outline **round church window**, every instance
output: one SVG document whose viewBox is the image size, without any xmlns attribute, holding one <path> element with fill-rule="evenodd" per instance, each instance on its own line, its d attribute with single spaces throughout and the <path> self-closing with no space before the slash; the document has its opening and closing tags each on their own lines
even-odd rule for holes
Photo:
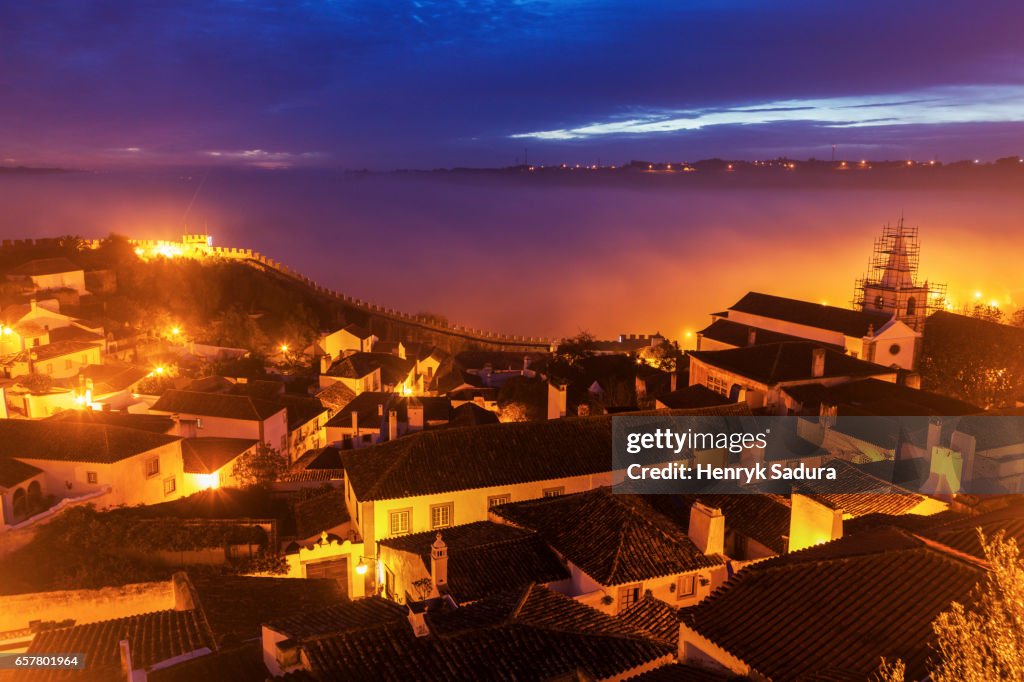
<svg viewBox="0 0 1024 682">
<path fill-rule="evenodd" d="M 889 347 L 889 351 L 891 355 L 898 355 L 901 349 L 900 345 L 898 344 L 893 344 Z"/>
</svg>

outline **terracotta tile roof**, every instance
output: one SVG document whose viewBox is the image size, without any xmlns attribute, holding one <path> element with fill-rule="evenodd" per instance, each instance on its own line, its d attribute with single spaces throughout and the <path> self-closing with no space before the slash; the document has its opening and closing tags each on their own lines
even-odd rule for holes
<svg viewBox="0 0 1024 682">
<path fill-rule="evenodd" d="M 49 258 L 30 260 L 12 269 L 8 270 L 7 274 L 17 276 L 39 276 L 69 272 L 73 272 L 83 270 L 80 266 L 75 265 L 72 261 L 64 257 Z"/>
<path fill-rule="evenodd" d="M 697 333 L 701 336 L 718 342 L 736 347 L 745 347 L 749 345 L 750 333 L 754 333 L 754 345 L 792 341 L 802 341 L 807 339 L 801 337 L 777 332 L 723 319 L 717 319 L 710 325 Z M 824 346 L 839 348 L 831 344 L 820 344 Z"/>
<path fill-rule="evenodd" d="M 12 458 L 0 457 L 0 488 L 14 488 L 19 484 L 41 473 L 41 469 Z"/>
<path fill-rule="evenodd" d="M 332 416 L 342 409 L 356 397 L 356 393 L 342 382 L 333 382 L 328 386 L 319 391 L 316 396 L 329 410 Z"/>
<path fill-rule="evenodd" d="M 440 534 L 448 548 L 448 580 L 446 592 L 461 605 L 501 591 L 520 589 L 534 583 L 544 584 L 569 579 L 569 572 L 537 533 L 506 525 L 486 521 L 443 529 Z M 419 556 L 428 574 L 431 566 L 431 547 L 436 537 L 436 530 L 381 540 L 380 545 Z"/>
<path fill-rule="evenodd" d="M 33 347 L 20 352 L 13 356 L 13 361 L 27 362 L 30 358 L 35 362 L 40 362 L 95 349 L 101 345 L 97 342 L 93 342 L 73 340 L 66 340 Z"/>
<path fill-rule="evenodd" d="M 349 516 L 345 502 L 344 493 L 339 489 L 321 490 L 311 497 L 296 501 L 294 505 L 294 512 L 296 528 L 295 534 L 297 538 L 308 538 L 343 524 L 349 520 Z"/>
<path fill-rule="evenodd" d="M 120 363 L 110 363 L 102 365 L 88 365 L 79 370 L 79 376 L 93 381 L 94 385 L 93 395 L 101 395 L 129 389 L 147 377 L 148 370 L 128 364 Z"/>
<path fill-rule="evenodd" d="M 305 579 L 195 574 L 176 574 L 176 581 L 180 581 L 180 589 L 187 590 L 195 608 L 201 610 L 218 646 L 228 645 L 259 637 L 262 623 L 304 611 L 322 608 L 346 600 L 337 582 L 330 579 Z"/>
<path fill-rule="evenodd" d="M 328 427 L 351 428 L 353 412 L 358 414 L 358 426 L 362 429 L 378 429 L 382 427 L 382 421 L 387 419 L 386 412 L 393 402 L 399 410 L 399 421 L 404 422 L 408 420 L 404 409 L 405 403 L 397 404 L 397 394 L 385 392 L 364 391 L 348 403 L 327 422 Z M 381 416 L 380 409 L 381 405 L 385 406 L 385 415 Z"/>
<path fill-rule="evenodd" d="M 245 396 L 191 391 L 169 390 L 161 396 L 151 409 L 157 412 L 175 413 L 253 421 L 263 421 L 285 409 L 282 405 L 275 403 Z"/>
<path fill-rule="evenodd" d="M 49 330 L 49 338 L 51 343 L 67 341 L 74 341 L 87 342 L 93 344 L 98 343 L 102 343 L 104 339 L 103 335 L 71 325 L 68 326 L 55 328 Z"/>
<path fill-rule="evenodd" d="M 825 353 L 824 374 L 819 378 L 840 377 L 864 377 L 893 374 L 896 370 L 855 358 L 814 342 L 786 342 L 717 351 L 690 351 L 689 355 L 705 363 L 769 385 L 781 382 L 802 381 L 817 378 L 812 375 L 812 357 L 814 349 L 823 348 Z"/>
<path fill-rule="evenodd" d="M 933 522 L 924 524 L 917 532 L 922 535 L 954 549 L 983 559 L 984 554 L 978 534 L 979 528 L 988 539 L 1000 532 L 1004 532 L 1005 537 L 1015 539 L 1019 547 L 1024 545 L 1024 503 L 1014 497 L 1010 505 L 1004 508 L 965 518 L 957 518 L 945 515 L 924 518 Z"/>
<path fill-rule="evenodd" d="M 727 682 L 742 679 L 730 674 L 704 668 L 698 666 L 678 663 L 671 663 L 630 678 L 630 682 Z"/>
<path fill-rule="evenodd" d="M 104 680 L 119 679 L 121 670 L 119 641 L 128 639 L 134 668 L 143 668 L 177 656 L 205 648 L 214 649 L 214 641 L 195 610 L 167 610 L 47 631 L 37 634 L 28 649 L 28 654 L 63 653 L 84 653 L 87 667 L 84 674 L 78 671 L 37 671 L 38 675 L 27 679 L 50 680 Z"/>
<path fill-rule="evenodd" d="M 471 402 L 466 402 L 453 409 L 451 418 L 449 421 L 449 426 L 475 426 L 499 423 L 499 419 L 495 413 Z"/>
<path fill-rule="evenodd" d="M 810 480 L 802 481 L 794 487 L 794 491 L 806 494 L 834 509 L 840 509 L 846 514 L 855 517 L 873 513 L 900 514 L 906 513 L 927 498 L 923 495 L 906 490 L 869 474 L 845 460 L 833 459 L 824 464 L 837 470 L 836 480 Z"/>
<path fill-rule="evenodd" d="M 520 526 L 536 530 L 558 553 L 602 585 L 618 585 L 707 568 L 725 563 L 723 557 L 716 555 L 708 556 L 701 552 L 681 528 L 659 512 L 642 496 L 614 494 L 607 487 L 588 492 L 514 503 L 493 508 L 493 513 Z"/>
<path fill-rule="evenodd" d="M 953 416 L 980 413 L 981 408 L 961 400 L 923 390 L 900 385 L 890 382 L 869 378 L 831 386 L 816 384 L 789 387 L 784 390 L 806 406 L 826 403 L 842 407 L 858 408 L 860 414 L 868 414 L 892 416 Z"/>
<path fill-rule="evenodd" d="M 265 626 L 294 640 L 331 635 L 398 622 L 405 624 L 408 614 L 407 608 L 396 603 L 376 596 L 337 604 L 326 608 L 299 613 L 283 618 L 270 621 Z"/>
<path fill-rule="evenodd" d="M 883 312 L 860 311 L 754 292 L 749 292 L 728 310 L 742 312 L 760 316 L 838 332 L 847 336 L 858 337 L 866 336 L 870 326 L 877 330 L 891 319 L 891 315 Z"/>
<path fill-rule="evenodd" d="M 239 647 L 227 649 L 188 660 L 172 666 L 152 671 L 147 674 L 147 682 L 264 682 L 271 678 L 264 664 L 261 642 L 249 642 Z"/>
<path fill-rule="evenodd" d="M 634 629 L 645 632 L 654 639 L 674 646 L 678 646 L 680 632 L 680 611 L 663 601 L 654 597 L 648 592 L 641 599 L 617 614 L 616 618 Z"/>
<path fill-rule="evenodd" d="M 185 472 L 204 474 L 213 473 L 258 444 L 257 440 L 235 438 L 215 437 L 204 437 L 202 438 L 187 438 L 182 441 L 182 453 Z"/>
<path fill-rule="evenodd" d="M 354 379 L 365 377 L 379 368 L 381 372 L 381 381 L 383 385 L 395 385 L 404 381 L 415 365 L 415 361 L 388 354 L 367 352 L 357 352 L 337 360 L 328 370 L 326 374 L 334 377 Z"/>
<path fill-rule="evenodd" d="M 611 617 L 541 587 L 531 587 L 522 592 L 499 596 L 439 615 L 426 614 L 432 634 L 418 638 L 407 623 L 398 622 L 385 626 L 313 640 L 304 644 L 312 672 L 318 677 L 333 679 L 380 679 L 474 681 L 482 679 L 501 680 L 545 680 L 578 672 L 596 679 L 608 678 L 672 655 L 674 647 L 640 636 Z"/>
<path fill-rule="evenodd" d="M 342 452 L 343 466 L 359 501 L 391 499 L 426 494 L 555 479 L 608 472 L 612 463 L 611 416 L 601 416 L 536 422 L 511 423 L 454 429 L 427 430 L 370 448 Z M 746 405 L 729 406 L 667 413 L 701 415 L 750 414 Z"/>
<path fill-rule="evenodd" d="M 839 670 L 858 673 L 863 679 L 878 669 L 880 656 L 905 660 L 908 679 L 919 679 L 926 674 L 925 661 L 931 653 L 932 620 L 954 600 L 968 604 L 975 585 L 983 579 L 985 570 L 978 562 L 895 529 L 885 529 L 864 533 L 749 566 L 699 604 L 682 612 L 685 624 L 754 668 L 758 673 L 772 679 L 798 679 L 820 671 Z"/>
<path fill-rule="evenodd" d="M 175 437 L 141 430 L 100 424 L 50 420 L 37 421 L 19 420 L 0 420 L 0 458 L 9 457 L 63 461 L 110 463 L 143 453 L 179 440 Z"/>
</svg>

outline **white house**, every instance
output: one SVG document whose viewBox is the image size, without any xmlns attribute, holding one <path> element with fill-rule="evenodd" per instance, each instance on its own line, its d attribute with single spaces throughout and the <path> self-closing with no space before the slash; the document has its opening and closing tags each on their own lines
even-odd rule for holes
<svg viewBox="0 0 1024 682">
<path fill-rule="evenodd" d="M 8 279 L 17 278 L 29 278 L 36 291 L 42 291 L 58 289 L 72 289 L 81 294 L 86 294 L 84 270 L 66 258 L 57 257 L 28 261 L 7 272 Z"/>
<path fill-rule="evenodd" d="M 216 437 L 254 439 L 287 456 L 289 446 L 289 434 L 287 409 L 280 404 L 243 395 L 238 395 L 176 390 L 169 390 L 163 394 L 151 408 L 150 413 L 172 415 L 177 423 L 177 434 L 183 437 Z"/>
</svg>

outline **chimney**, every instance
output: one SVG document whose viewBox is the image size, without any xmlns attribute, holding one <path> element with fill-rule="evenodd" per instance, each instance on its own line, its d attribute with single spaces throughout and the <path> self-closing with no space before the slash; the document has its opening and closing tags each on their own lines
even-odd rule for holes
<svg viewBox="0 0 1024 682">
<path fill-rule="evenodd" d="M 320 374 L 326 375 L 331 365 L 331 358 L 329 354 L 326 354 L 320 357 Z"/>
<path fill-rule="evenodd" d="M 529 357 L 528 355 L 524 355 L 523 358 L 523 371 L 524 373 L 528 370 L 530 362 Z"/>
<path fill-rule="evenodd" d="M 926 441 L 926 453 L 931 454 L 934 448 L 941 445 L 941 438 L 942 424 L 941 419 L 931 418 L 928 423 Z"/>
<path fill-rule="evenodd" d="M 391 441 L 397 440 L 398 436 L 398 414 L 396 410 L 389 410 L 388 415 L 388 440 Z"/>
<path fill-rule="evenodd" d="M 788 551 L 793 552 L 842 538 L 843 534 L 843 510 L 829 506 L 814 498 L 794 491 L 791 495 L 791 518 Z"/>
<path fill-rule="evenodd" d="M 127 639 L 119 640 L 119 648 L 121 671 L 126 681 L 133 682 L 133 665 L 129 642 Z"/>
<path fill-rule="evenodd" d="M 678 373 L 673 371 L 670 375 L 670 391 L 674 393 L 677 389 L 678 381 Z"/>
<path fill-rule="evenodd" d="M 384 415 L 384 404 L 382 403 L 378 403 L 378 417 L 383 417 Z"/>
<path fill-rule="evenodd" d="M 437 532 L 435 540 L 431 547 L 431 575 L 434 587 L 436 591 L 440 591 L 441 587 L 447 584 L 448 559 L 447 546 L 442 537 L 441 533 Z"/>
<path fill-rule="evenodd" d="M 37 299 L 33 297 L 30 301 L 30 311 L 32 311 L 33 312 L 37 310 Z"/>
<path fill-rule="evenodd" d="M 693 504 L 690 515 L 688 535 L 701 552 L 708 555 L 724 554 L 725 518 L 721 510 L 716 508 L 710 507 L 698 501 Z"/>
<path fill-rule="evenodd" d="M 747 346 L 753 346 L 756 344 L 757 330 L 754 328 L 748 328 L 747 339 Z"/>
<path fill-rule="evenodd" d="M 548 387 L 547 416 L 548 420 L 561 418 L 566 416 L 567 402 L 567 391 L 565 387 L 559 387 L 549 382 Z"/>
<path fill-rule="evenodd" d="M 359 415 L 357 410 L 353 410 L 351 414 L 352 420 L 352 425 L 353 439 L 358 438 L 359 434 Z"/>
<path fill-rule="evenodd" d="M 408 426 L 408 431 L 421 431 L 424 427 L 424 408 L 422 402 L 418 399 L 414 398 L 407 401 Z"/>
<path fill-rule="evenodd" d="M 824 376 L 825 372 L 825 354 L 826 352 L 824 348 L 812 348 L 812 354 L 811 373 L 812 377 L 819 378 Z"/>
</svg>

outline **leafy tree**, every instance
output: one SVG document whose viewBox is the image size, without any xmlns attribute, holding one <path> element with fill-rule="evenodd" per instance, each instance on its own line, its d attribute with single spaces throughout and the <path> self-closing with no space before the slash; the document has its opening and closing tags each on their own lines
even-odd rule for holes
<svg viewBox="0 0 1024 682">
<path fill-rule="evenodd" d="M 576 367 L 583 359 L 594 356 L 596 352 L 596 338 L 589 331 L 582 331 L 575 336 L 563 338 L 556 347 L 555 360 L 566 363 L 571 367 Z"/>
<path fill-rule="evenodd" d="M 972 609 L 954 602 L 947 611 L 940 614 L 933 623 L 937 656 L 932 662 L 930 678 L 936 682 L 987 682 L 993 680 L 1008 682 L 1024 682 L 1024 565 L 1019 548 L 1013 538 L 1006 540 L 1001 530 L 989 542 L 978 530 L 981 544 L 990 569 L 981 588 L 980 597 Z M 885 682 L 903 682 L 903 664 L 899 660 L 890 666 L 884 660 L 878 677 Z"/>
<path fill-rule="evenodd" d="M 268 488 L 284 473 L 288 465 L 287 459 L 276 449 L 260 443 L 256 449 L 237 459 L 232 468 L 232 474 L 243 488 L 253 487 Z"/>
<path fill-rule="evenodd" d="M 647 364 L 651 366 L 666 372 L 675 372 L 682 355 L 676 343 L 666 340 L 659 344 L 642 348 L 637 354 L 638 358 Z"/>
<path fill-rule="evenodd" d="M 974 306 L 970 313 L 971 317 L 998 323 L 1003 321 L 1003 313 L 1001 309 L 996 306 L 980 303 Z"/>
<path fill-rule="evenodd" d="M 1013 313 L 1007 323 L 1016 327 L 1024 327 L 1024 308 L 1019 308 Z"/>
</svg>

